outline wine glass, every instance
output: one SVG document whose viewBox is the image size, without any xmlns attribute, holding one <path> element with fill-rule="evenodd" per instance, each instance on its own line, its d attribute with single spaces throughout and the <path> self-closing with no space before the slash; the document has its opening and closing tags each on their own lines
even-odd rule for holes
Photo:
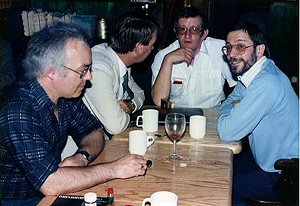
<svg viewBox="0 0 300 206">
<path fill-rule="evenodd" d="M 184 115 L 179 113 L 170 113 L 166 115 L 165 122 L 165 129 L 170 140 L 173 141 L 173 152 L 168 157 L 168 159 L 175 159 L 179 160 L 183 159 L 182 157 L 176 154 L 176 142 L 180 140 L 185 130 L 186 124 L 186 120 Z"/>
</svg>

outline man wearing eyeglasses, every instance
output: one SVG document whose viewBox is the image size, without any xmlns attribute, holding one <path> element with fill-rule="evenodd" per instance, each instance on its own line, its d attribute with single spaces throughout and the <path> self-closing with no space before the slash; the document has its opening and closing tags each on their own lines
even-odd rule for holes
<svg viewBox="0 0 300 206">
<path fill-rule="evenodd" d="M 84 96 L 84 102 L 94 114 L 103 124 L 109 137 L 122 132 L 128 127 L 130 120 L 130 115 L 141 108 L 145 99 L 144 92 L 136 83 L 131 76 L 131 65 L 144 61 L 153 49 L 157 36 L 157 26 L 150 20 L 133 12 L 129 12 L 120 16 L 116 24 L 109 43 L 104 43 L 96 45 L 92 48 L 93 62 L 93 73 L 94 77 L 91 83 L 91 87 L 86 89 Z"/>
<path fill-rule="evenodd" d="M 63 194 L 79 191 L 113 179 L 134 177 L 145 173 L 146 160 L 140 155 L 128 155 L 115 161 L 99 164 L 89 165 L 103 150 L 105 142 L 101 122 L 94 117 L 79 97 L 87 81 L 92 79 L 91 66 L 92 58 L 89 39 L 82 28 L 73 24 L 57 23 L 52 26 L 48 27 L 33 35 L 29 41 L 24 62 L 25 74 L 26 78 L 12 86 L 7 92 L 4 105 L 0 113 L 0 206 L 37 205 L 43 196 Z M 69 134 L 79 147 L 76 153 L 62 160 L 61 155 L 66 143 Z"/>
<path fill-rule="evenodd" d="M 289 80 L 285 74 L 281 71 L 269 57 L 268 48 L 263 34 L 256 25 L 249 23 L 245 23 L 239 25 L 228 33 L 226 45 L 222 49 L 228 60 L 231 67 L 231 72 L 240 79 L 233 91 L 222 104 L 219 118 L 217 124 L 217 128 L 220 138 L 224 141 L 237 141 L 247 136 L 251 151 L 244 151 L 241 155 L 234 159 L 233 166 L 233 205 L 247 205 L 246 198 L 254 198 L 268 200 L 274 199 L 276 195 L 275 185 L 279 178 L 279 172 L 274 167 L 275 160 L 282 159 L 299 158 L 299 101 L 297 96 L 293 89 Z"/>
<path fill-rule="evenodd" d="M 225 45 L 225 41 L 207 37 L 209 33 L 205 19 L 201 13 L 194 7 L 185 7 L 177 16 L 174 28 L 178 39 L 166 48 L 156 54 L 152 67 L 152 97 L 155 104 L 160 106 L 162 99 L 167 99 L 174 103 L 175 107 L 189 107 L 212 108 L 220 105 L 225 96 L 223 91 L 223 87 L 226 79 L 231 88 L 237 83 L 232 78 L 228 64 L 224 60 L 221 48 Z"/>
</svg>

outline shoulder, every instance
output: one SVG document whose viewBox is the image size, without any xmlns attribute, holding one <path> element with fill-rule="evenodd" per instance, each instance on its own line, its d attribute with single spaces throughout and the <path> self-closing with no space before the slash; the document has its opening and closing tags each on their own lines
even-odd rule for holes
<svg viewBox="0 0 300 206">
<path fill-rule="evenodd" d="M 207 37 L 204 42 L 208 49 L 213 48 L 220 48 L 224 46 L 225 45 L 225 41 L 221 39 L 211 38 L 213 37 Z"/>
<path fill-rule="evenodd" d="M 3 105 L 1 109 L 1 116 L 3 117 L 7 117 L 7 120 L 20 119 L 27 119 L 32 118 L 32 117 L 35 113 L 36 110 L 39 109 L 37 105 L 38 105 L 37 100 L 31 89 L 29 84 L 22 82 L 17 82 L 17 83 L 11 86 L 4 95 L 5 95 L 5 100 Z"/>
<path fill-rule="evenodd" d="M 92 49 L 92 55 L 93 69 L 100 70 L 104 68 L 105 67 L 111 68 L 115 67 L 116 64 L 117 66 L 117 59 L 116 55 L 118 55 L 105 43 L 94 46 Z"/>
<path fill-rule="evenodd" d="M 107 57 L 110 55 L 108 54 L 112 52 L 112 50 L 108 45 L 107 43 L 103 43 L 101 44 L 96 45 L 91 49 L 92 51 L 92 56 L 95 57 L 101 57 L 105 59 L 105 57 Z"/>
<path fill-rule="evenodd" d="M 260 78 L 264 80 L 274 84 L 276 82 L 280 82 L 283 80 L 288 80 L 287 76 L 278 68 L 272 60 L 268 59 L 263 63 L 262 68 L 260 74 L 259 73 L 258 78 Z"/>
<path fill-rule="evenodd" d="M 4 94 L 5 100 L 5 104 L 21 102 L 26 103 L 26 102 L 30 102 L 34 103 L 35 101 L 33 92 L 29 82 L 27 81 L 19 81 L 21 82 L 16 82 L 8 87 L 5 92 Z"/>
<path fill-rule="evenodd" d="M 204 44 L 203 51 L 206 51 L 211 60 L 216 63 L 223 63 L 225 62 L 224 55 L 222 52 L 222 48 L 225 44 L 225 41 L 220 39 L 210 38 L 212 37 L 207 37 L 203 43 Z M 201 49 L 202 51 L 202 48 Z"/>
<path fill-rule="evenodd" d="M 258 75 L 254 79 L 252 84 L 262 89 L 268 93 L 273 94 L 271 95 L 280 94 L 277 92 L 273 92 L 276 91 L 281 91 L 281 89 L 284 85 L 289 84 L 289 81 L 286 75 L 276 66 L 272 60 L 267 59 L 264 63 L 263 62 L 262 68 Z"/>
</svg>

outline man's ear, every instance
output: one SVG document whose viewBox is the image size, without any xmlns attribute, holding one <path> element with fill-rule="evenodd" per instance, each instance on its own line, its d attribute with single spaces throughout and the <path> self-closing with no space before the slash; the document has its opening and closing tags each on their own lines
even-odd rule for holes
<svg viewBox="0 0 300 206">
<path fill-rule="evenodd" d="M 50 67 L 47 72 L 46 74 L 49 79 L 53 80 L 57 77 L 58 73 L 58 71 L 51 67 Z"/>
<path fill-rule="evenodd" d="M 135 48 L 134 46 L 133 52 L 137 55 L 139 55 L 142 45 L 141 43 L 136 43 Z"/>
<path fill-rule="evenodd" d="M 256 56 L 259 58 L 263 56 L 264 54 L 265 48 L 265 44 L 260 44 L 256 46 Z"/>
<path fill-rule="evenodd" d="M 207 29 L 206 28 L 203 32 L 201 39 L 204 40 L 205 40 L 209 33 L 209 30 Z"/>
</svg>

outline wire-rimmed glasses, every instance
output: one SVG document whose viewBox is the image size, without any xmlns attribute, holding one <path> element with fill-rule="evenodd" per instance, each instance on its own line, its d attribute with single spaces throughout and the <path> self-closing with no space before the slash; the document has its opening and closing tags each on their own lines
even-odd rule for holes
<svg viewBox="0 0 300 206">
<path fill-rule="evenodd" d="M 253 46 L 254 45 L 250 45 L 246 46 L 242 44 L 234 44 L 236 45 L 227 44 L 227 45 L 222 47 L 222 50 L 223 54 L 227 56 L 230 55 L 230 54 L 233 48 L 234 50 L 235 48 L 235 52 L 236 51 L 238 55 L 241 55 L 245 53 L 246 49 Z"/>
<path fill-rule="evenodd" d="M 62 65 L 63 67 L 76 73 L 80 75 L 80 78 L 84 77 L 88 72 L 89 71 L 91 71 L 92 65 L 91 63 L 90 65 L 87 65 L 83 67 L 85 68 L 81 71 L 78 71 L 74 69 L 68 67 L 64 65 Z"/>
<path fill-rule="evenodd" d="M 192 35 L 198 35 L 201 31 L 202 33 L 203 28 L 202 30 L 201 28 L 196 26 L 192 26 L 188 28 L 183 26 L 180 26 L 176 28 L 176 33 L 179 35 L 184 35 L 188 32 Z"/>
</svg>

